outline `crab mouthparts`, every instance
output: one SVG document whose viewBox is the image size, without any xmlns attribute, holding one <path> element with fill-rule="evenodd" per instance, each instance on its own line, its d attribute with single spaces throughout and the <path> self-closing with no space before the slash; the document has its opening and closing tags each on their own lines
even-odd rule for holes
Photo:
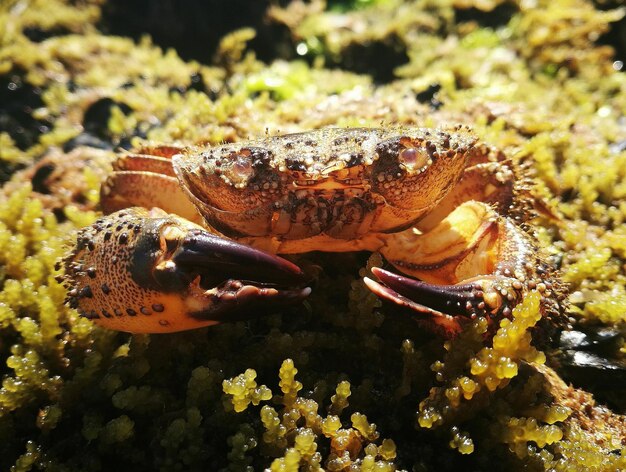
<svg viewBox="0 0 626 472">
<path fill-rule="evenodd" d="M 292 184 L 296 191 L 301 190 L 325 190 L 330 191 L 346 189 L 364 189 L 366 184 L 360 179 L 353 178 L 351 179 L 339 179 L 327 177 L 329 178 L 304 179 L 294 180 Z"/>
</svg>

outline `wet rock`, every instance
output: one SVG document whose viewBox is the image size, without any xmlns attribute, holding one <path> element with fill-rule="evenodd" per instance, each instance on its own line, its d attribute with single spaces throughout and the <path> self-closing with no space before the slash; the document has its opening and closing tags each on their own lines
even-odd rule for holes
<svg viewBox="0 0 626 472">
<path fill-rule="evenodd" d="M 17 70 L 13 70 L 7 74 L 0 76 L 0 132 L 5 132 L 9 134 L 19 149 L 25 150 L 37 142 L 40 135 L 49 131 L 51 125 L 48 121 L 38 120 L 33 117 L 33 111 L 38 108 L 44 106 L 41 97 L 41 90 L 25 81 L 25 72 Z"/>
<path fill-rule="evenodd" d="M 108 124 L 111 117 L 113 108 L 116 106 L 125 114 L 131 113 L 132 109 L 124 103 L 117 102 L 108 97 L 104 97 L 91 104 L 84 113 L 83 120 L 83 127 L 86 133 L 106 141 L 111 141 L 111 135 Z"/>
</svg>

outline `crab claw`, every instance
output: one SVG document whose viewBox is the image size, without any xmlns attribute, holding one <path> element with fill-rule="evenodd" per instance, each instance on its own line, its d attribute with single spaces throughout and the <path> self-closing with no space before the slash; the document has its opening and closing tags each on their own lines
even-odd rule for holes
<svg viewBox="0 0 626 472">
<path fill-rule="evenodd" d="M 104 217 L 79 233 L 76 246 L 63 260 L 66 275 L 65 280 L 68 290 L 68 303 L 86 317 L 107 328 L 138 333 L 175 332 L 250 317 L 277 306 L 300 302 L 310 293 L 305 275 L 298 267 L 284 259 L 217 236 L 188 221 L 158 210 L 149 211 L 139 208 L 130 208 Z"/>
<path fill-rule="evenodd" d="M 513 279 L 497 276 L 483 276 L 468 280 L 461 284 L 449 285 L 434 285 L 393 273 L 383 269 L 374 267 L 372 272 L 379 282 L 366 277 L 364 281 L 370 290 L 381 298 L 406 309 L 408 313 L 427 327 L 448 337 L 455 337 L 467 322 L 477 316 L 485 316 L 490 320 L 511 316 L 511 308 L 521 299 L 522 285 Z"/>
</svg>

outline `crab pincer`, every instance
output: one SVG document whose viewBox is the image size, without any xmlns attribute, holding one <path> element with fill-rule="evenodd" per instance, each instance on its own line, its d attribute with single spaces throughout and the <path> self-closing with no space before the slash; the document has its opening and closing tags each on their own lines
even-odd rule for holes
<svg viewBox="0 0 626 472">
<path fill-rule="evenodd" d="M 431 284 L 375 267 L 371 271 L 378 281 L 365 277 L 364 281 L 368 288 L 379 297 L 405 309 L 409 315 L 428 328 L 438 332 L 446 337 L 454 337 L 461 331 L 466 323 L 478 316 L 485 316 L 490 320 L 497 320 L 511 315 L 511 308 L 521 300 L 522 286 L 519 282 L 502 277 L 486 276 L 452 285 L 439 285 Z"/>
<path fill-rule="evenodd" d="M 76 247 L 63 261 L 68 289 L 68 301 L 83 316 L 111 329 L 134 332 L 175 332 L 250 317 L 281 305 L 296 303 L 310 294 L 305 275 L 297 266 L 282 258 L 215 235 L 192 223 L 159 210 L 148 211 L 140 208 L 130 208 L 102 218 L 79 233 Z"/>
<path fill-rule="evenodd" d="M 542 296 L 542 309 L 546 314 L 558 311 L 548 300 L 559 296 L 559 288 L 552 285 L 550 269 L 541 259 L 531 237 L 508 219 L 500 216 L 489 206 L 479 202 L 470 201 L 460 205 L 437 225 L 425 233 L 413 229 L 395 234 L 388 239 L 388 245 L 381 248 L 381 252 L 392 266 L 407 275 L 402 275 L 379 268 L 371 268 L 376 281 L 366 277 L 364 281 L 369 289 L 379 297 L 398 306 L 425 327 L 449 338 L 455 337 L 468 322 L 478 317 L 485 317 L 488 322 L 488 335 L 494 332 L 502 318 L 510 318 L 514 308 L 530 290 L 536 289 Z"/>
</svg>

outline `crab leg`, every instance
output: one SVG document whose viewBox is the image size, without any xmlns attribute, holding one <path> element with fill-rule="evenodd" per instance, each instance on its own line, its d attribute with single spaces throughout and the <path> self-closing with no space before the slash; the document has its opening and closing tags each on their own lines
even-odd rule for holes
<svg viewBox="0 0 626 472">
<path fill-rule="evenodd" d="M 379 250 L 391 264 L 402 272 L 418 280 L 377 268 L 371 270 L 379 282 L 366 278 L 365 282 L 372 291 L 382 298 L 408 309 L 411 314 L 436 330 L 452 337 L 459 332 L 465 322 L 476 316 L 487 316 L 489 320 L 510 316 L 511 310 L 521 299 L 523 292 L 531 287 L 549 288 L 539 282 L 536 275 L 540 268 L 531 239 L 517 226 L 508 219 L 500 216 L 488 205 L 481 202 L 469 201 L 462 204 L 428 232 L 422 233 L 414 228 L 387 236 L 385 246 Z"/>
<path fill-rule="evenodd" d="M 78 309 L 81 315 L 111 329 L 133 332 L 173 332 L 216 324 L 223 321 L 250 317 L 280 305 L 294 303 L 304 299 L 310 292 L 304 275 L 298 267 L 281 258 L 217 236 L 194 224 L 159 210 L 148 211 L 141 208 L 130 208 L 104 217 L 80 232 L 74 250 L 63 259 L 69 304 Z"/>
<path fill-rule="evenodd" d="M 176 178 L 144 171 L 117 171 L 107 178 L 101 188 L 101 205 L 103 212 L 109 214 L 127 208 L 139 205 L 149 208 L 156 207 L 198 223 L 202 220 L 195 208 L 183 194 Z"/>
<path fill-rule="evenodd" d="M 101 206 L 104 213 L 112 213 L 116 211 L 135 206 L 142 206 L 148 208 L 157 207 L 197 223 L 201 222 L 201 218 L 195 207 L 188 199 L 182 190 L 173 170 L 171 157 L 182 150 L 174 146 L 160 146 L 140 149 L 136 151 L 122 156 L 114 162 L 114 171 L 101 186 Z"/>
</svg>

